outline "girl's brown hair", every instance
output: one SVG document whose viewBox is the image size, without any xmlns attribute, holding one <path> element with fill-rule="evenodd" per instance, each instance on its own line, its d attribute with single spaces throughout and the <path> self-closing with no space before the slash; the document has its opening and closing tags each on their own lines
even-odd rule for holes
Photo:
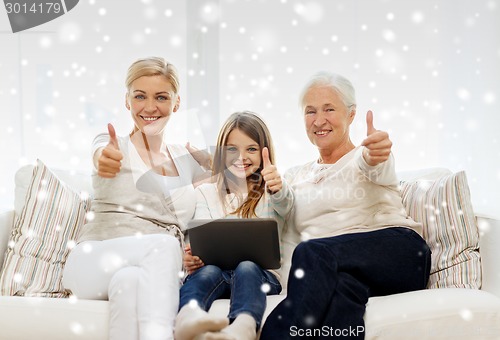
<svg viewBox="0 0 500 340">
<path fill-rule="evenodd" d="M 226 147 L 228 137 L 231 131 L 237 129 L 244 133 L 258 144 L 261 150 L 266 146 L 269 151 L 269 159 L 274 165 L 274 149 L 270 133 L 264 121 L 255 113 L 248 111 L 234 113 L 227 119 L 220 131 L 217 140 L 217 144 L 214 156 L 213 175 L 217 177 L 216 181 L 220 200 L 226 212 L 226 195 L 230 193 L 229 187 L 229 183 L 237 181 L 235 177 L 227 170 L 226 164 Z M 256 216 L 255 209 L 264 192 L 265 187 L 265 183 L 261 175 L 263 164 L 262 158 L 261 163 L 257 171 L 247 178 L 248 195 L 245 201 L 232 213 L 245 218 Z"/>
</svg>

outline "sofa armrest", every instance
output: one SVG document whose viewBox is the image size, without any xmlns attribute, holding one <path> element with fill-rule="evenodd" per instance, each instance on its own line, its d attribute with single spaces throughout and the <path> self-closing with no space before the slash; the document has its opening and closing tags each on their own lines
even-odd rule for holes
<svg viewBox="0 0 500 340">
<path fill-rule="evenodd" d="M 500 220 L 484 215 L 477 214 L 477 218 L 480 234 L 480 249 L 482 269 L 482 290 L 490 292 L 500 297 L 500 246 L 499 248 L 500 240 Z"/>
<path fill-rule="evenodd" d="M 2 268 L 5 254 L 10 234 L 14 220 L 14 210 L 10 210 L 6 211 L 0 212 L 0 269 Z"/>
</svg>

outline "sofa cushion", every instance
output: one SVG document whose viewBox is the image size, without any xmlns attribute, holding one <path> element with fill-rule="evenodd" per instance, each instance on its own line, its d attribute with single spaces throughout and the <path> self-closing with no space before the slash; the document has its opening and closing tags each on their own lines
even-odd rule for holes
<svg viewBox="0 0 500 340">
<path fill-rule="evenodd" d="M 0 275 L 4 260 L 5 254 L 7 250 L 8 241 L 10 236 L 10 232 L 14 223 L 14 210 L 0 212 Z"/>
<path fill-rule="evenodd" d="M 0 301 L 1 328 L 0 339 L 5 340 L 25 340 L 29 339 L 56 340 L 109 340 L 109 302 L 100 300 L 80 300 L 72 297 L 67 299 L 53 299 L 38 297 L 1 296 Z"/>
<path fill-rule="evenodd" d="M 423 224 L 423 236 L 432 251 L 432 258 L 431 273 L 428 288 L 472 288 L 479 289 L 481 285 L 481 269 L 479 249 L 479 232 L 472 206 L 469 189 L 465 171 L 455 173 L 445 175 L 433 180 L 422 179 L 402 182 L 401 189 L 402 200 L 408 214 L 415 220 Z"/>
<path fill-rule="evenodd" d="M 66 170 L 54 168 L 51 167 L 51 171 L 63 182 L 69 187 L 78 192 L 86 192 L 91 195 L 93 191 L 90 172 L 86 172 L 74 170 Z M 31 180 L 35 165 L 29 164 L 18 169 L 15 175 L 15 186 L 14 209 L 17 217 L 19 216 L 25 204 L 26 196 Z"/>
<path fill-rule="evenodd" d="M 38 296 L 43 297 L 64 297 L 68 295 L 62 285 L 62 271 L 69 251 L 77 238 L 81 226 L 84 222 L 86 214 L 90 207 L 90 199 L 87 193 L 81 195 L 75 192 L 58 179 L 39 159 L 33 172 L 26 196 L 24 206 L 19 216 L 17 216 L 9 239 L 9 243 L 0 279 L 0 295 Z"/>
<path fill-rule="evenodd" d="M 366 340 L 434 339 L 438 340 L 447 339 L 459 340 L 484 339 L 498 339 L 500 332 L 500 299 L 492 294 L 480 290 L 448 288 L 450 289 L 433 289 L 417 291 L 380 297 L 373 297 L 369 299 L 365 314 Z"/>
<path fill-rule="evenodd" d="M 460 340 L 481 339 L 497 339 L 500 332 L 500 299 L 490 293 L 478 290 L 448 288 L 450 289 L 424 290 L 378 297 L 371 297 L 367 303 L 365 315 L 366 340 L 437 339 L 435 340 L 448 339 Z M 215 316 L 224 317 L 228 315 L 230 303 L 229 299 L 218 299 L 212 305 L 208 313 Z M 267 306 L 263 319 L 263 323 L 274 308 L 284 299 L 285 294 L 267 296 Z M 321 329 L 327 333 L 331 330 L 327 327 Z"/>
</svg>

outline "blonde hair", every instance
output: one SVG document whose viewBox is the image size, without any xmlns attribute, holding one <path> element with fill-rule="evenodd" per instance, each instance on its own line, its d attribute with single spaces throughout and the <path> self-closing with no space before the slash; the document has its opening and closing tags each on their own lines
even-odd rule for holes
<svg viewBox="0 0 500 340">
<path fill-rule="evenodd" d="M 227 119 L 220 131 L 217 140 L 217 145 L 214 155 L 213 170 L 213 174 L 216 178 L 217 187 L 220 201 L 226 212 L 226 195 L 230 193 L 228 184 L 236 180 L 235 176 L 228 171 L 226 165 L 226 148 L 228 136 L 233 130 L 237 129 L 244 133 L 253 140 L 257 142 L 261 150 L 266 146 L 269 151 L 269 160 L 274 164 L 274 149 L 270 133 L 264 121 L 255 113 L 248 111 L 234 113 Z M 246 199 L 233 213 L 247 219 L 256 215 L 255 210 L 258 203 L 264 193 L 265 183 L 262 178 L 261 171 L 263 167 L 263 161 L 262 158 L 258 170 L 247 178 L 248 195 Z"/>
<path fill-rule="evenodd" d="M 172 86 L 175 94 L 178 94 L 179 90 L 179 79 L 177 71 L 174 65 L 170 63 L 163 58 L 159 57 L 148 57 L 139 59 L 132 63 L 128 69 L 126 77 L 125 84 L 128 92 L 132 84 L 135 80 L 141 77 L 146 76 L 152 76 L 161 75 L 165 76 Z"/>
</svg>

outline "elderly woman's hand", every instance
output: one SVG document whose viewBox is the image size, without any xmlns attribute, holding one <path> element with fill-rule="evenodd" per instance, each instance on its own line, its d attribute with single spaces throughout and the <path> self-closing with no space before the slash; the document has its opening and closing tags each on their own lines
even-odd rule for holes
<svg viewBox="0 0 500 340">
<path fill-rule="evenodd" d="M 271 162 L 269 156 L 269 151 L 267 147 L 262 148 L 262 154 L 263 168 L 261 174 L 266 184 L 268 192 L 272 194 L 276 193 L 282 189 L 282 180 L 280 175 L 276 167 Z"/>
<path fill-rule="evenodd" d="M 189 243 L 185 248 L 184 251 L 185 251 L 183 260 L 183 264 L 188 273 L 188 274 L 192 274 L 195 271 L 205 265 L 204 264 L 203 261 L 197 256 L 193 256 L 191 250 Z"/>
<path fill-rule="evenodd" d="M 363 157 L 367 164 L 374 166 L 386 161 L 389 157 L 391 152 L 392 143 L 387 132 L 378 130 L 375 129 L 373 125 L 373 115 L 372 111 L 368 111 L 366 116 L 367 128 L 367 138 L 363 139 L 362 145 L 364 146 L 363 153 Z"/>
</svg>

